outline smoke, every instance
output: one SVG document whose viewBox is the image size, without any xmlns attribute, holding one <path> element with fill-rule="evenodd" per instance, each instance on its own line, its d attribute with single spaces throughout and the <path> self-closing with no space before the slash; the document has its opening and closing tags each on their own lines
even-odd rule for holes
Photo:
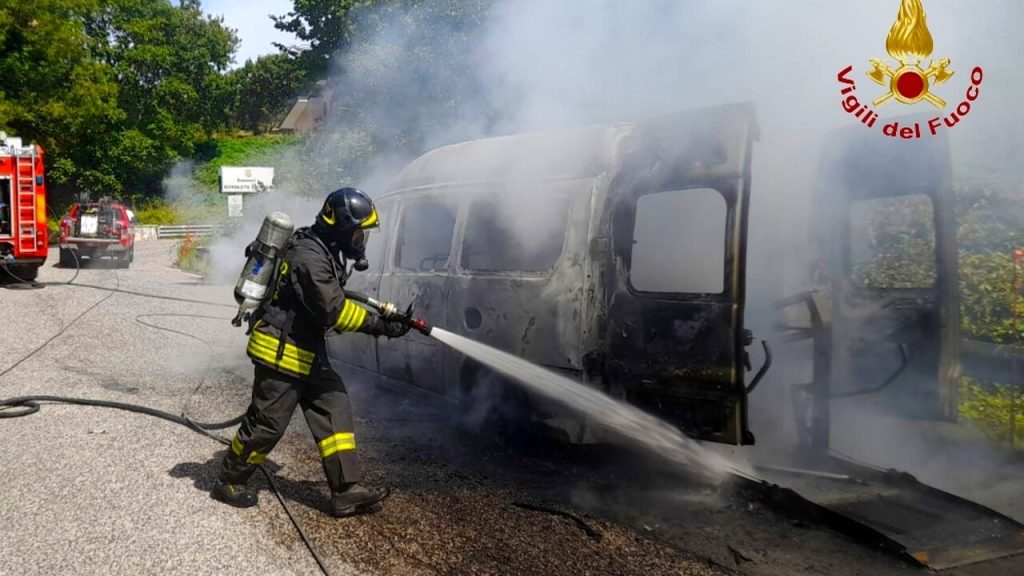
<svg viewBox="0 0 1024 576">
<path fill-rule="evenodd" d="M 811 193 L 821 151 L 837 128 L 859 125 L 842 107 L 837 72 L 852 64 L 860 98 L 868 100 L 881 94 L 866 76 L 869 58 L 885 56 L 885 40 L 901 6 L 896 0 L 874 0 L 844 4 L 807 0 L 754 2 L 738 0 L 549 1 L 523 0 L 502 2 L 429 0 L 415 3 L 393 3 L 361 13 L 353 48 L 338 57 L 331 81 L 335 99 L 327 126 L 314 139 L 281 161 L 279 172 L 287 183 L 250 204 L 240 233 L 213 246 L 213 256 L 228 283 L 241 266 L 241 248 L 253 237 L 264 214 L 272 208 L 290 213 L 299 225 L 312 221 L 324 193 L 344 183 L 359 185 L 373 195 L 381 193 L 406 162 L 433 147 L 481 137 L 598 124 L 641 120 L 683 109 L 742 101 L 756 104 L 762 134 L 754 152 L 751 218 L 748 260 L 747 325 L 761 336 L 771 336 L 777 315 L 770 302 L 809 288 Z M 951 57 L 955 77 L 935 90 L 955 106 L 966 92 L 972 66 L 984 66 L 985 82 L 970 114 L 951 133 L 956 175 L 1020 188 L 1024 167 L 1013 158 L 1024 132 L 1024 113 L 1018 106 L 1024 87 L 1014 61 L 1024 44 L 1017 28 L 1024 6 L 1007 0 L 979 3 L 955 0 L 925 3 L 936 58 Z M 751 399 L 752 425 L 762 443 L 781 446 L 793 440 L 789 385 L 809 381 L 808 349 L 776 343 L 776 366 Z M 925 102 L 911 109 L 892 101 L 879 109 L 881 122 L 908 112 L 924 112 Z M 508 196 L 523 195 L 520 210 L 536 210 L 530 191 L 510 190 Z M 847 438 L 857 438 L 860 424 L 847 431 Z M 554 150 L 548 160 L 555 164 L 564 157 Z M 904 452 L 919 448 L 909 439 Z M 863 441 L 868 452 L 877 441 Z M 516 158 L 501 161 L 515 167 Z"/>
<path fill-rule="evenodd" d="M 171 204 L 178 205 L 193 206 L 203 202 L 209 195 L 196 186 L 194 176 L 194 162 L 190 160 L 181 160 L 174 165 L 162 182 L 162 187 L 164 194 L 164 199 Z"/>
</svg>

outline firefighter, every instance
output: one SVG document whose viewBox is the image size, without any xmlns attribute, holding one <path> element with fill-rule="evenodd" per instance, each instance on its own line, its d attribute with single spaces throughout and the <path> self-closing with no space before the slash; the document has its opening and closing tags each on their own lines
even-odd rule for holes
<svg viewBox="0 0 1024 576">
<path fill-rule="evenodd" d="M 408 324 L 373 313 L 346 298 L 343 288 L 347 275 L 345 261 L 351 259 L 356 270 L 366 270 L 365 248 L 368 230 L 379 226 L 378 214 L 371 200 L 356 188 L 342 188 L 329 194 L 312 227 L 297 230 L 284 248 L 270 298 L 256 309 L 251 318 L 247 352 L 256 367 L 251 403 L 224 459 L 220 476 L 211 496 L 235 507 L 256 506 L 258 494 L 245 483 L 283 435 L 296 406 L 300 405 L 319 449 L 323 467 L 332 494 L 331 514 L 341 517 L 372 511 L 387 495 L 387 490 L 362 485 L 351 406 L 344 384 L 331 367 L 326 354 L 325 334 L 329 331 L 352 332 L 395 338 L 407 334 Z"/>
</svg>

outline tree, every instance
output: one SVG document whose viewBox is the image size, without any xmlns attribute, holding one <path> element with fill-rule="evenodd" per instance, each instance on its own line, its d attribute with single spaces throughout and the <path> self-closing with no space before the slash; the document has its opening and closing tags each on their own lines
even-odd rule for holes
<svg viewBox="0 0 1024 576">
<path fill-rule="evenodd" d="M 215 129 L 227 122 L 232 103 L 230 85 L 223 76 L 238 41 L 220 20 L 203 16 L 197 0 L 185 0 L 177 7 L 168 0 L 36 0 L 32 2 L 4 3 L 0 10 L 0 127 L 43 145 L 47 149 L 51 193 L 65 198 L 79 190 L 99 195 L 117 195 L 126 191 L 158 194 L 163 175 L 179 156 L 188 156 Z"/>
<path fill-rule="evenodd" d="M 313 79 L 321 79 L 329 72 L 333 58 L 340 51 L 348 47 L 354 28 L 352 17 L 353 11 L 372 5 L 373 0 L 295 0 L 293 10 L 285 15 L 272 17 L 277 29 L 295 34 L 302 41 L 308 43 L 309 49 L 294 54 L 309 77 Z M 291 48 L 277 44 L 278 49 L 288 53 Z"/>
<path fill-rule="evenodd" d="M 288 108 L 305 83 L 306 76 L 296 59 L 284 53 L 258 57 L 256 60 L 249 60 L 240 68 L 231 72 L 228 81 L 235 91 L 234 120 L 237 126 L 255 133 L 259 133 L 271 127 Z"/>
</svg>

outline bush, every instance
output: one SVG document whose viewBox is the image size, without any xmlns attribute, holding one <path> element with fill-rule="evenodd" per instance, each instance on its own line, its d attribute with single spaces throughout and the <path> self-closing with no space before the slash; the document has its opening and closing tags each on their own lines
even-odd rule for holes
<svg viewBox="0 0 1024 576">
<path fill-rule="evenodd" d="M 195 172 L 195 178 L 198 184 L 210 190 L 217 190 L 219 185 L 219 170 L 221 166 L 255 166 L 259 165 L 279 166 L 284 149 L 301 142 L 301 138 L 293 135 L 271 134 L 256 136 L 238 134 L 218 137 L 216 143 L 217 148 L 216 155 L 207 162 L 198 167 Z"/>
<path fill-rule="evenodd" d="M 178 244 L 178 256 L 175 265 L 181 270 L 205 276 L 209 274 L 211 269 L 208 257 L 208 240 L 198 238 L 188 235 Z"/>
<path fill-rule="evenodd" d="M 52 217 L 47 220 L 48 236 L 48 241 L 50 245 L 55 245 L 59 242 L 60 232 L 60 223 L 58 220 L 54 220 Z"/>
<path fill-rule="evenodd" d="M 1011 444 L 1012 449 L 1024 447 L 1024 397 L 1018 387 L 1010 384 L 985 383 L 971 378 L 962 378 L 960 385 L 960 414 L 962 418 L 975 424 L 987 436 L 1002 443 Z"/>
<path fill-rule="evenodd" d="M 163 200 L 155 200 L 149 202 L 140 210 L 136 212 L 137 221 L 143 225 L 168 225 L 201 224 L 215 222 L 226 217 L 227 209 L 225 203 L 209 204 L 185 205 L 168 203 Z"/>
</svg>

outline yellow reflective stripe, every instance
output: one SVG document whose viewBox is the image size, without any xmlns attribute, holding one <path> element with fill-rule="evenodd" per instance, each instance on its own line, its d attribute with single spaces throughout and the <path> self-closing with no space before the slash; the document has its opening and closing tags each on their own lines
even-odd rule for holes
<svg viewBox="0 0 1024 576">
<path fill-rule="evenodd" d="M 297 347 L 287 342 L 284 348 L 284 356 L 292 358 L 307 363 L 312 363 L 315 358 L 315 354 Z M 251 334 L 250 341 L 264 347 L 273 349 L 276 357 L 276 351 L 280 344 L 280 339 L 258 332 L 254 330 Z"/>
<path fill-rule="evenodd" d="M 340 331 L 345 330 L 348 322 L 354 311 L 355 305 L 349 300 L 345 300 L 342 310 L 339 313 L 337 320 L 334 325 L 334 329 Z"/>
<path fill-rule="evenodd" d="M 250 355 L 269 364 L 292 372 L 303 376 L 311 373 L 311 365 L 291 358 L 284 357 L 278 362 L 276 359 L 276 351 L 264 348 L 254 343 L 250 342 L 248 349 Z"/>
<path fill-rule="evenodd" d="M 358 330 L 362 326 L 367 315 L 367 311 L 363 308 L 359 307 L 353 318 L 350 322 L 350 326 L 349 330 L 352 331 Z"/>
<path fill-rule="evenodd" d="M 367 312 L 364 308 L 355 303 L 350 300 L 346 300 L 342 310 L 339 314 L 338 319 L 334 326 L 335 330 L 340 332 L 347 331 L 354 331 L 361 327 L 365 319 Z"/>
<path fill-rule="evenodd" d="M 276 348 L 270 348 L 262 346 L 254 340 L 250 339 L 247 350 L 250 355 L 271 365 L 286 369 L 292 372 L 302 375 L 308 375 L 311 371 L 311 364 L 297 360 L 286 355 L 281 358 L 280 363 L 276 359 Z"/>
<path fill-rule="evenodd" d="M 364 229 L 373 227 L 377 225 L 379 221 L 379 217 L 375 207 L 372 210 L 371 215 L 365 220 L 359 224 L 359 227 Z"/>
<path fill-rule="evenodd" d="M 322 458 L 326 458 L 339 451 L 350 450 L 356 449 L 354 434 L 349 432 L 342 432 L 333 435 L 319 442 L 318 446 Z"/>
<path fill-rule="evenodd" d="M 241 456 L 245 446 L 237 434 L 232 438 L 231 447 L 232 452 L 237 456 Z M 266 458 L 266 454 L 261 453 L 254 451 L 252 451 L 247 458 L 247 463 L 252 464 L 262 464 Z"/>
<path fill-rule="evenodd" d="M 267 346 L 259 342 L 250 339 L 248 348 L 257 349 L 262 353 L 270 353 L 270 359 L 276 361 L 278 346 Z M 306 362 L 297 358 L 287 353 L 287 347 L 285 352 L 282 356 L 282 361 L 288 360 L 288 361 L 303 365 L 311 365 L 311 362 Z"/>
</svg>

